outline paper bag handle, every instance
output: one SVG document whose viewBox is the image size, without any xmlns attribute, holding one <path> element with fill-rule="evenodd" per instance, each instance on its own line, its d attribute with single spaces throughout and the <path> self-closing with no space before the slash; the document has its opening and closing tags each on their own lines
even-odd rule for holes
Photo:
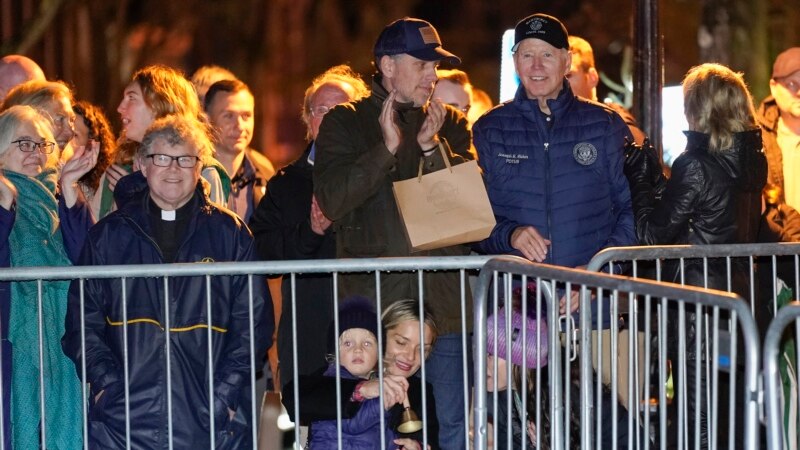
<svg viewBox="0 0 800 450">
<path fill-rule="evenodd" d="M 447 156 L 444 148 L 441 141 L 438 142 L 438 147 L 447 169 L 452 173 L 452 169 L 451 164 Z M 420 158 L 418 173 L 418 182 L 420 182 L 423 174 L 424 161 L 424 157 Z"/>
</svg>

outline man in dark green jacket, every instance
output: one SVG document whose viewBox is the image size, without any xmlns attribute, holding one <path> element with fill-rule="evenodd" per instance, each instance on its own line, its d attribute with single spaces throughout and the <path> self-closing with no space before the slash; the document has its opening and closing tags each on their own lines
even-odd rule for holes
<svg viewBox="0 0 800 450">
<path fill-rule="evenodd" d="M 317 138 L 314 174 L 315 195 L 323 213 L 334 222 L 338 258 L 412 256 L 392 190 L 392 182 L 417 177 L 421 159 L 424 173 L 446 168 L 438 146 L 442 145 L 453 165 L 472 159 L 470 135 L 465 117 L 436 99 L 429 100 L 437 79 L 436 69 L 440 61 L 458 65 L 460 58 L 443 49 L 435 28 L 429 23 L 418 19 L 404 18 L 389 24 L 379 36 L 374 49 L 376 73 L 373 80 L 371 96 L 360 101 L 335 107 L 324 118 Z M 448 448 L 466 448 L 462 367 L 461 289 L 458 272 L 436 272 L 423 275 L 424 300 L 432 309 L 436 317 L 440 335 L 426 364 L 427 381 L 433 384 L 441 433 L 438 440 Z M 380 296 L 382 309 L 398 299 L 419 297 L 417 273 L 381 274 Z M 377 297 L 374 274 L 339 276 L 340 297 L 355 294 Z M 417 253 L 413 256 L 466 255 L 469 249 L 464 246 L 455 246 Z M 471 312 L 466 310 L 466 318 L 470 322 Z"/>
</svg>

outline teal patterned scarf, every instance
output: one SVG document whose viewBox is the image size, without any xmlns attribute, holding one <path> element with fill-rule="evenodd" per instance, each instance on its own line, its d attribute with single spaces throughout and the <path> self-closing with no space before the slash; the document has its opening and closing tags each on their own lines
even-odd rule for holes
<svg viewBox="0 0 800 450">
<path fill-rule="evenodd" d="M 44 380 L 47 448 L 58 449 L 78 449 L 82 447 L 80 383 L 73 364 L 63 353 L 60 343 L 64 328 L 69 281 L 42 282 L 42 303 Z M 11 416 L 14 449 L 40 448 L 40 406 L 38 304 L 38 282 L 13 282 L 11 286 L 11 301 L 9 339 L 13 345 Z M 34 178 L 5 170 L 5 174 L 18 190 L 15 222 L 9 238 L 12 267 L 52 266 L 71 266 L 64 247 L 58 216 L 58 203 L 54 194 L 58 173 L 52 168 Z"/>
</svg>

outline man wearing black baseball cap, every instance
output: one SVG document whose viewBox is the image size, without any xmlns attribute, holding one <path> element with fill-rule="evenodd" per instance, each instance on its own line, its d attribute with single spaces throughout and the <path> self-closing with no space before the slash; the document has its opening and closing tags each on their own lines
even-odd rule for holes
<svg viewBox="0 0 800 450">
<path fill-rule="evenodd" d="M 315 196 L 323 213 L 334 222 L 337 258 L 411 256 L 411 251 L 392 191 L 393 181 L 416 178 L 421 166 L 424 173 L 445 169 L 441 147 L 453 165 L 475 158 L 470 154 L 471 143 L 466 118 L 453 108 L 430 98 L 437 78 L 436 69 L 440 62 L 457 65 L 461 59 L 444 49 L 436 29 L 429 22 L 413 18 L 402 18 L 387 25 L 379 35 L 373 50 L 375 69 L 371 96 L 359 101 L 335 107 L 324 117 L 317 136 L 314 169 Z M 432 383 L 436 406 L 436 417 L 427 416 L 429 421 L 439 419 L 439 436 L 428 435 L 432 448 L 466 449 L 462 370 L 461 311 L 459 274 L 451 272 L 425 272 L 423 281 L 424 297 L 433 310 L 440 334 L 430 356 L 426 361 L 426 381 Z M 380 279 L 380 296 L 383 308 L 400 299 L 420 297 L 417 273 L 382 273 Z M 376 299 L 375 275 L 339 274 L 339 296 L 361 295 Z M 452 256 L 469 254 L 467 246 L 452 246 L 429 251 L 415 252 L 414 256 Z M 471 318 L 471 311 L 466 311 L 466 317 Z"/>
<path fill-rule="evenodd" d="M 537 13 L 520 20 L 515 27 L 513 58 L 520 84 L 513 100 L 497 107 L 483 115 L 473 126 L 474 142 L 497 223 L 489 238 L 479 243 L 477 248 L 487 254 L 515 254 L 533 261 L 570 267 L 584 267 L 597 252 L 607 247 L 636 245 L 636 239 L 629 187 L 622 170 L 625 138 L 632 139 L 629 130 L 617 113 L 605 105 L 577 97 L 572 91 L 565 76 L 570 72 L 572 56 L 569 50 L 568 32 L 563 23 L 553 16 Z M 566 299 L 561 298 L 560 313 L 566 313 Z M 592 329 L 597 329 L 598 317 L 593 317 Z M 570 305 L 577 309 L 578 303 L 575 297 Z M 602 311 L 610 311 L 606 304 Z"/>
<path fill-rule="evenodd" d="M 555 17 L 544 14 L 533 14 L 517 22 L 513 47 L 515 68 L 521 82 L 514 99 L 488 112 L 473 125 L 474 140 L 492 206 L 498 222 L 490 237 L 478 245 L 487 254 L 512 253 L 534 261 L 573 267 L 585 266 L 594 254 L 606 247 L 636 244 L 629 187 L 622 171 L 624 141 L 631 134 L 617 113 L 601 104 L 574 96 L 566 77 L 571 65 L 567 28 Z"/>
</svg>

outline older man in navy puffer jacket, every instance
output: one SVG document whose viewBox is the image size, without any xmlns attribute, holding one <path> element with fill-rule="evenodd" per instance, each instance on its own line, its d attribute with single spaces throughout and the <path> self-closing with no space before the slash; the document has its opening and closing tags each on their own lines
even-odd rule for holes
<svg viewBox="0 0 800 450">
<path fill-rule="evenodd" d="M 508 253 L 523 256 L 529 260 L 570 267 L 585 266 L 596 253 L 606 247 L 636 245 L 629 185 L 623 173 L 623 151 L 626 137 L 632 141 L 629 129 L 616 112 L 602 104 L 575 97 L 566 78 L 571 66 L 567 29 L 557 18 L 543 14 L 534 14 L 518 22 L 515 31 L 514 64 L 521 83 L 513 100 L 498 106 L 481 117 L 473 127 L 474 142 L 497 223 L 489 238 L 477 244 L 477 250 L 490 254 Z M 593 327 L 609 328 L 608 298 L 604 299 L 606 315 L 599 321 L 593 301 Z M 618 417 L 618 437 L 627 432 L 627 418 Z M 621 372 L 628 373 L 621 348 L 617 356 Z M 619 392 L 627 392 L 627 379 L 617 379 Z M 611 357 L 606 345 L 603 351 L 604 367 L 608 367 Z M 560 314 L 567 312 L 566 295 L 560 299 Z M 578 305 L 576 290 L 571 297 L 573 311 Z M 604 383 L 611 383 L 610 373 L 604 369 Z M 604 331 L 604 342 L 610 342 L 610 331 Z M 592 331 L 594 342 L 601 333 Z M 604 444 L 608 435 L 605 429 L 602 433 Z"/>
<path fill-rule="evenodd" d="M 622 170 L 624 142 L 630 134 L 625 124 L 615 112 L 601 104 L 576 97 L 571 91 L 565 76 L 570 71 L 571 61 L 566 28 L 556 18 L 542 14 L 534 14 L 519 22 L 515 31 L 514 63 L 521 82 L 514 99 L 495 108 L 478 120 L 473 129 L 474 139 L 497 224 L 490 237 L 478 244 L 477 249 L 490 254 L 510 253 L 523 256 L 530 260 L 571 267 L 585 266 L 595 253 L 606 247 L 636 245 L 629 187 Z"/>
</svg>

